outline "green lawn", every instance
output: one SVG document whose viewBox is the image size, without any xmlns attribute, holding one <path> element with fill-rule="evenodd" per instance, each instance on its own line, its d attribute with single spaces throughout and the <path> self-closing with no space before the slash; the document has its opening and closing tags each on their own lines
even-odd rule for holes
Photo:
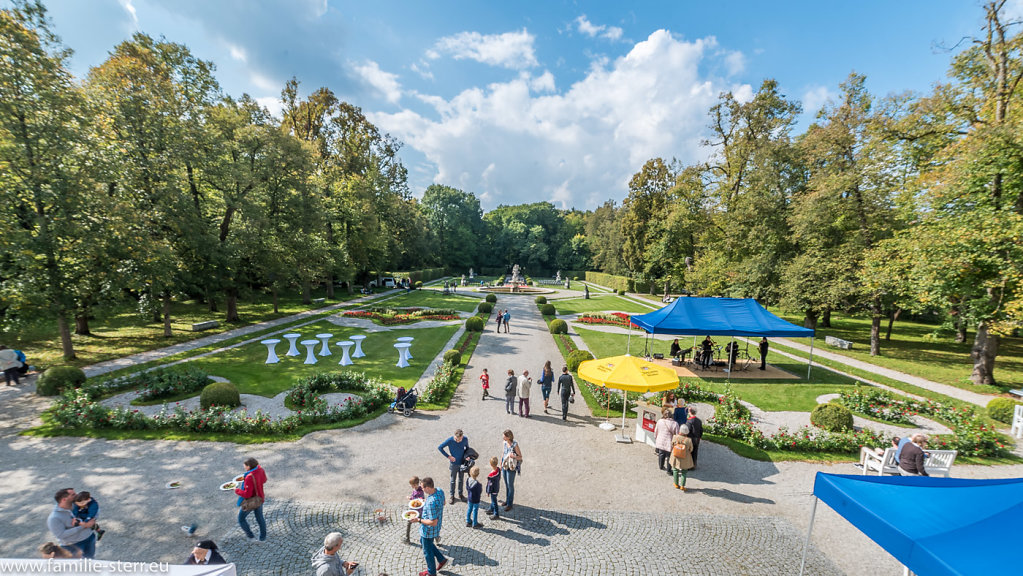
<svg viewBox="0 0 1023 576">
<path fill-rule="evenodd" d="M 331 357 L 318 357 L 319 362 L 314 365 L 304 365 L 305 349 L 300 346 L 301 355 L 297 357 L 284 357 L 288 349 L 286 339 L 277 345 L 277 352 L 282 362 L 270 365 L 265 364 L 267 347 L 257 342 L 194 361 L 191 363 L 213 375 L 228 379 L 237 386 L 240 392 L 271 397 L 294 386 L 298 379 L 322 372 L 344 369 L 365 372 L 367 376 L 378 378 L 392 385 L 409 388 L 415 384 L 427 366 L 436 356 L 458 328 L 458 324 L 442 327 L 398 330 L 370 333 L 338 326 L 322 320 L 297 331 L 304 336 L 298 340 L 313 339 L 317 333 L 331 333 L 335 336 L 330 339 Z M 342 349 L 334 343 L 349 336 L 362 333 L 368 335 L 361 346 L 368 357 L 354 360 L 355 364 L 346 368 L 338 367 Z M 398 353 L 393 347 L 396 337 L 411 336 L 415 338 L 411 350 L 414 357 L 409 368 L 396 368 Z"/>
<path fill-rule="evenodd" d="M 273 313 L 271 295 L 259 293 L 238 304 L 241 321 L 229 324 L 224 321 L 225 315 L 223 302 L 218 302 L 219 312 L 208 312 L 207 304 L 194 301 L 174 301 L 171 306 L 172 336 L 168 338 L 163 337 L 163 325 L 141 316 L 133 307 L 126 304 L 96 307 L 93 318 L 90 322 L 91 336 L 71 336 L 78 359 L 64 363 L 56 322 L 51 320 L 22 326 L 16 331 L 0 333 L 0 342 L 25 351 L 30 363 L 42 369 L 59 364 L 82 366 L 192 340 L 215 333 L 287 316 L 317 307 L 301 304 L 301 296 L 296 293 L 282 294 L 279 299 L 279 313 Z M 218 320 L 222 325 L 215 329 L 195 333 L 189 329 L 191 324 L 209 320 Z M 335 290 L 336 300 L 329 303 L 350 299 L 359 295 L 349 296 L 345 290 Z M 325 298 L 325 289 L 313 290 L 312 298 Z"/>
<path fill-rule="evenodd" d="M 881 340 L 881 356 L 872 357 L 869 353 L 870 335 L 870 319 L 866 317 L 841 315 L 832 313 L 832 328 L 818 328 L 816 341 L 820 347 L 828 351 L 907 373 L 934 381 L 981 393 L 997 394 L 1023 385 L 1023 337 L 1002 337 L 995 368 L 995 377 L 999 382 L 999 386 L 975 386 L 968 380 L 973 367 L 969 355 L 975 333 L 970 332 L 966 343 L 956 344 L 950 332 L 940 332 L 939 326 L 911 321 L 898 321 L 894 323 L 891 341 Z M 842 350 L 824 345 L 824 337 L 829 335 L 854 342 L 853 350 Z M 795 324 L 802 325 L 803 316 L 772 309 L 773 313 Z M 882 339 L 888 322 L 882 321 Z"/>
<path fill-rule="evenodd" d="M 617 311 L 635 314 L 643 314 L 655 310 L 635 302 L 615 295 L 605 294 L 598 295 L 591 293 L 591 299 L 579 298 L 556 299 L 550 301 L 556 308 L 558 314 L 576 314 L 586 312 L 604 312 Z"/>
<path fill-rule="evenodd" d="M 479 303 L 483 301 L 483 297 L 469 296 L 457 294 L 445 294 L 441 291 L 433 290 L 414 290 L 408 293 L 403 293 L 388 299 L 380 304 L 392 307 L 415 307 L 445 309 L 452 309 L 464 312 L 474 312 Z"/>
</svg>

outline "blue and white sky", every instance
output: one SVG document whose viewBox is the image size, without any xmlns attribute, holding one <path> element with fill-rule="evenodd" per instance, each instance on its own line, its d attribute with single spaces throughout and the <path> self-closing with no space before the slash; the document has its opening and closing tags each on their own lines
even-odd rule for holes
<svg viewBox="0 0 1023 576">
<path fill-rule="evenodd" d="M 983 12 L 978 0 L 865 0 L 853 2 L 734 0 L 652 0 L 643 2 L 406 0 L 398 1 L 279 0 L 44 0 L 57 32 L 73 51 L 72 68 L 81 79 L 117 44 L 137 31 L 187 45 L 196 56 L 214 62 L 223 91 L 236 97 L 245 92 L 277 112 L 282 85 L 293 76 L 299 79 L 303 96 L 323 85 L 362 109 L 377 126 L 405 143 L 400 156 L 409 170 L 412 193 L 418 197 L 433 182 L 476 193 L 486 211 L 502 204 L 550 201 L 560 208 L 593 209 L 608 199 L 624 200 L 629 179 L 652 157 L 698 162 L 712 152 L 700 143 L 707 136 L 708 111 L 723 90 L 747 98 L 765 78 L 776 78 L 786 96 L 803 102 L 802 130 L 852 70 L 866 75 L 872 93 L 927 92 L 945 77 L 953 53 L 948 50 L 964 37 L 980 35 Z M 1017 14 L 1021 0 L 1012 0 Z"/>
</svg>

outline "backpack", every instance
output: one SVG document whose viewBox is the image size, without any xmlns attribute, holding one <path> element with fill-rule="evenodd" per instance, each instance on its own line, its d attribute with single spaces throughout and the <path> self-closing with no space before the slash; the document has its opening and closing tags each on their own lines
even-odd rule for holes
<svg viewBox="0 0 1023 576">
<path fill-rule="evenodd" d="M 671 453 L 674 458 L 679 459 L 684 459 L 687 455 L 687 451 L 686 447 L 684 443 L 683 443 L 673 445 Z"/>
</svg>

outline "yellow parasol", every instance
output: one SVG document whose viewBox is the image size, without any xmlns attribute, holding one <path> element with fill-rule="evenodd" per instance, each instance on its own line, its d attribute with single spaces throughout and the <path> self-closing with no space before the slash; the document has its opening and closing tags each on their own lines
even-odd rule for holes
<svg viewBox="0 0 1023 576">
<path fill-rule="evenodd" d="M 617 439 L 624 442 L 632 442 L 625 434 L 625 395 L 627 391 L 640 392 L 660 391 L 676 388 L 679 383 L 678 375 L 674 370 L 628 355 L 585 361 L 578 366 L 578 377 L 594 384 L 623 391 L 623 413 L 622 436 Z M 601 427 L 609 426 L 614 427 L 606 422 Z"/>
</svg>

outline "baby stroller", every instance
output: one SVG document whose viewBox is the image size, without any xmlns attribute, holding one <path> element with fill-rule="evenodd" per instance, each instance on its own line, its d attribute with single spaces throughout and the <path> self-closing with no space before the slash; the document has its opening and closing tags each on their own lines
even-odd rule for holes
<svg viewBox="0 0 1023 576">
<path fill-rule="evenodd" d="M 394 402 L 388 407 L 388 412 L 393 413 L 401 413 L 408 418 L 415 410 L 416 405 L 418 398 L 418 393 L 414 388 L 406 392 L 403 387 L 399 387 Z"/>
</svg>

